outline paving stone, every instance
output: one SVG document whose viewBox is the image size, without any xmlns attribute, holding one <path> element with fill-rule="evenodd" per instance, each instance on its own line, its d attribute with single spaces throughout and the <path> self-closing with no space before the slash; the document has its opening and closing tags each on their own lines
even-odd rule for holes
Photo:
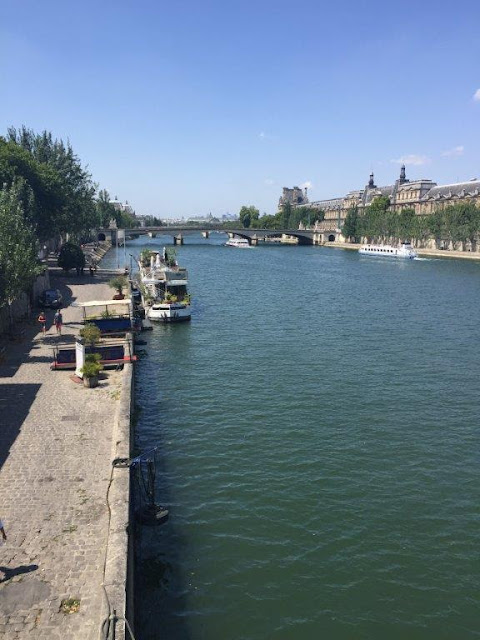
<svg viewBox="0 0 480 640">
<path fill-rule="evenodd" d="M 5 361 L 0 367 L 0 517 L 4 522 L 8 538 L 7 544 L 0 548 L 0 602 L 8 600 L 10 615 L 0 615 L 0 636 L 6 640 L 41 639 L 98 640 L 104 601 L 101 588 L 108 521 L 106 494 L 111 467 L 113 421 L 118 402 L 110 392 L 120 384 L 122 372 L 109 371 L 98 389 L 87 389 L 71 380 L 72 371 L 50 371 L 52 348 L 56 343 L 71 341 L 82 320 L 81 309 L 70 306 L 62 310 L 64 319 L 63 336 L 58 339 L 51 327 L 44 339 L 32 326 L 28 331 L 33 341 L 9 345 Z M 74 278 L 59 278 L 51 283 L 77 302 L 111 298 L 112 291 L 107 284 Z M 60 612 L 61 600 L 69 598 L 80 598 L 80 612 L 67 615 Z M 53 319 L 53 311 L 47 311 L 47 327 Z M 25 595 L 16 594 L 12 589 L 21 587 Z"/>
</svg>

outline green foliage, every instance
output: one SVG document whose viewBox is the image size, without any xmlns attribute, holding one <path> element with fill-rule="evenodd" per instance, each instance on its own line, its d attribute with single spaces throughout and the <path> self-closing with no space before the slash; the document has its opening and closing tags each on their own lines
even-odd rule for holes
<svg viewBox="0 0 480 640">
<path fill-rule="evenodd" d="M 113 278 L 108 283 L 110 287 L 116 289 L 119 294 L 123 294 L 123 289 L 127 287 L 128 285 L 128 281 L 126 277 L 124 276 L 117 276 Z"/>
<path fill-rule="evenodd" d="M 257 227 L 267 229 L 298 229 L 300 225 L 304 225 L 305 227 L 309 227 L 324 219 L 324 214 L 323 210 L 312 207 L 305 206 L 299 207 L 293 207 L 288 201 L 279 212 L 273 216 L 264 214 L 258 221 Z"/>
<path fill-rule="evenodd" d="M 91 362 L 95 363 L 100 364 L 102 357 L 100 353 L 91 353 L 85 355 L 85 362 Z"/>
<path fill-rule="evenodd" d="M 413 208 L 407 208 L 397 212 L 388 210 L 388 199 L 382 197 L 375 200 L 366 210 L 363 215 L 358 214 L 355 221 L 352 213 L 348 212 L 343 229 L 343 235 L 347 238 L 357 238 L 364 237 L 371 241 L 389 241 L 398 242 L 414 240 L 424 243 L 427 239 L 432 238 L 439 242 L 455 246 L 469 242 L 475 247 L 480 231 L 480 210 L 475 204 L 462 202 L 439 209 L 428 215 L 417 216 Z"/>
<path fill-rule="evenodd" d="M 165 250 L 165 261 L 166 265 L 170 267 L 174 267 L 177 266 L 177 254 L 175 249 L 171 247 L 166 247 Z"/>
<path fill-rule="evenodd" d="M 37 275 L 41 272 L 42 268 L 37 261 L 37 244 L 35 235 L 25 220 L 22 206 L 19 183 L 14 180 L 11 186 L 0 191 L 0 304 L 7 302 L 9 306 L 18 297 L 19 293 L 28 289 Z"/>
<path fill-rule="evenodd" d="M 324 218 L 324 212 L 317 208 L 305 206 L 301 207 L 293 207 L 288 201 L 281 210 L 276 215 L 271 215 L 263 214 L 260 218 L 258 209 L 252 206 L 243 206 L 240 211 L 239 216 L 240 224 L 245 228 L 278 229 L 298 229 L 301 224 L 307 227 L 313 225 L 316 221 L 321 222 Z M 238 226 L 235 222 L 222 225 L 225 229 L 230 228 L 234 229 Z"/>
<path fill-rule="evenodd" d="M 253 222 L 259 219 L 259 210 L 252 206 L 247 207 L 243 205 L 239 213 L 239 218 L 241 225 L 245 228 L 249 228 Z"/>
<path fill-rule="evenodd" d="M 163 222 L 158 218 L 154 216 L 150 215 L 146 215 L 148 216 L 144 216 L 144 220 L 145 226 L 149 227 L 154 226 L 163 226 Z"/>
<path fill-rule="evenodd" d="M 347 239 L 351 239 L 355 242 L 358 242 L 360 238 L 359 221 L 359 217 L 358 208 L 355 206 L 348 210 L 343 226 L 342 231 L 343 236 Z"/>
<path fill-rule="evenodd" d="M 30 155 L 30 162 L 25 161 L 21 169 L 17 163 L 16 175 L 22 175 L 34 192 L 35 200 L 40 202 L 40 206 L 50 213 L 52 223 L 48 228 L 42 218 L 38 222 L 39 233 L 48 231 L 50 237 L 56 233 L 67 233 L 78 238 L 84 232 L 98 225 L 98 218 L 94 199 L 95 187 L 89 172 L 83 168 L 78 157 L 74 152 L 70 144 L 53 138 L 52 133 L 45 131 L 38 135 L 32 130 L 23 127 L 17 131 L 14 127 L 8 130 L 8 145 L 15 145 Z M 45 205 L 45 198 L 54 205 L 52 209 Z M 32 171 L 28 173 L 29 166 Z"/>
<path fill-rule="evenodd" d="M 105 228 L 109 226 L 111 219 L 117 220 L 117 213 L 114 205 L 110 203 L 111 198 L 107 190 L 104 189 L 99 191 L 95 204 L 100 226 Z M 117 225 L 118 227 L 118 220 Z"/>
<path fill-rule="evenodd" d="M 99 328 L 95 325 L 91 323 L 87 323 L 80 331 L 80 335 L 84 340 L 87 345 L 93 346 L 99 342 L 101 338 L 101 333 Z"/>
<path fill-rule="evenodd" d="M 80 246 L 72 243 L 65 243 L 61 249 L 58 258 L 58 266 L 66 272 L 73 268 L 77 269 L 81 269 L 85 267 L 85 256 Z"/>
<path fill-rule="evenodd" d="M 103 368 L 103 366 L 99 362 L 91 361 L 93 360 L 88 360 L 89 356 L 87 354 L 84 364 L 80 370 L 84 377 L 89 378 L 96 377 Z M 99 354 L 91 354 L 94 355 L 101 355 Z"/>
<path fill-rule="evenodd" d="M 9 187 L 16 183 L 17 197 L 21 201 L 24 218 L 34 229 L 41 240 L 51 237 L 58 229 L 57 219 L 61 216 L 66 203 L 66 199 L 63 191 L 60 177 L 54 169 L 37 161 L 30 152 L 20 147 L 15 142 L 6 142 L 4 138 L 0 138 L 0 184 Z"/>
<path fill-rule="evenodd" d="M 142 265 L 142 266 L 147 267 L 150 265 L 151 258 L 154 254 L 152 250 L 146 249 L 145 249 L 140 252 L 140 261 Z"/>
</svg>

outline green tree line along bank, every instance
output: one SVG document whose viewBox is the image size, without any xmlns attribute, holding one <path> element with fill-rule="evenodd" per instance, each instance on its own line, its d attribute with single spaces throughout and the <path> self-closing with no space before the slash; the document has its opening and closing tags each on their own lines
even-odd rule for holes
<svg viewBox="0 0 480 640">
<path fill-rule="evenodd" d="M 45 131 L 39 134 L 23 126 L 19 130 L 10 128 L 5 136 L 0 136 L 0 306 L 11 303 L 23 291 L 27 291 L 42 268 L 37 258 L 39 249 L 46 241 L 54 239 L 64 242 L 66 238 L 77 244 L 87 237 L 91 229 L 107 226 L 113 218 L 119 227 L 136 227 L 139 223 L 134 217 L 123 211 L 118 211 L 110 201 L 110 196 L 106 190 L 99 190 L 88 170 L 84 167 L 69 142 L 54 138 L 50 132 Z"/>
<path fill-rule="evenodd" d="M 274 215 L 263 214 L 260 218 L 259 210 L 253 206 L 243 206 L 239 213 L 239 220 L 241 225 L 245 228 L 278 229 L 298 229 L 300 224 L 307 226 L 313 225 L 316 221 L 321 222 L 324 218 L 324 211 L 311 207 L 294 207 L 288 202 L 281 210 Z M 237 225 L 233 222 L 228 225 L 233 228 Z"/>
<path fill-rule="evenodd" d="M 480 227 L 480 208 L 473 203 L 463 202 L 438 209 L 427 215 L 416 215 L 413 208 L 406 208 L 399 212 L 389 210 L 390 203 L 388 197 L 377 197 L 363 214 L 356 208 L 350 209 L 347 214 L 342 231 L 345 238 L 354 242 L 358 242 L 362 239 L 366 239 L 371 242 L 393 242 L 412 241 L 421 247 L 429 240 L 434 240 L 447 246 L 464 249 L 468 242 L 472 250 L 476 251 Z"/>
</svg>

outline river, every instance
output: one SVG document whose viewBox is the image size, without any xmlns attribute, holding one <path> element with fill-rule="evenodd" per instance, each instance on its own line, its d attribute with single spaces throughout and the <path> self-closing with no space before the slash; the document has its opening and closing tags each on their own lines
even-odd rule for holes
<svg viewBox="0 0 480 640">
<path fill-rule="evenodd" d="M 138 639 L 193 640 L 348 640 L 478 638 L 479 463 L 479 359 L 480 263 L 462 260 L 430 259 L 407 261 L 358 256 L 357 252 L 310 246 L 261 246 L 246 250 L 221 247 L 222 235 L 206 241 L 198 235 L 177 250 L 180 264 L 188 268 L 193 305 L 192 323 L 158 327 L 141 337 L 148 341 L 136 371 L 136 449 L 143 451 L 158 446 L 157 490 L 160 501 L 170 507 L 170 521 L 159 528 L 139 528 L 136 564 L 136 631 Z M 162 250 L 164 238 L 130 241 L 126 252 L 137 253 L 144 247 Z"/>
</svg>

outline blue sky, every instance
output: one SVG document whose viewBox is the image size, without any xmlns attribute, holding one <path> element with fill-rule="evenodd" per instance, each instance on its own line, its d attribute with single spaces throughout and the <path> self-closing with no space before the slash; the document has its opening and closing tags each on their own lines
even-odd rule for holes
<svg viewBox="0 0 480 640">
<path fill-rule="evenodd" d="M 344 195 L 348 190 L 362 187 L 373 170 L 377 185 L 392 184 L 405 160 L 409 178 L 428 177 L 442 184 L 480 177 L 480 3 L 462 0 L 453 3 L 365 0 L 328 2 L 268 0 L 220 1 L 69 1 L 3 0 L 0 6 L 0 136 L 12 125 L 51 130 L 56 137 L 68 138 L 101 187 L 133 205 L 137 212 L 169 217 L 238 212 L 242 205 L 256 205 L 261 212 L 274 213 L 283 186 L 310 184 L 309 195 L 312 200 Z"/>
</svg>

